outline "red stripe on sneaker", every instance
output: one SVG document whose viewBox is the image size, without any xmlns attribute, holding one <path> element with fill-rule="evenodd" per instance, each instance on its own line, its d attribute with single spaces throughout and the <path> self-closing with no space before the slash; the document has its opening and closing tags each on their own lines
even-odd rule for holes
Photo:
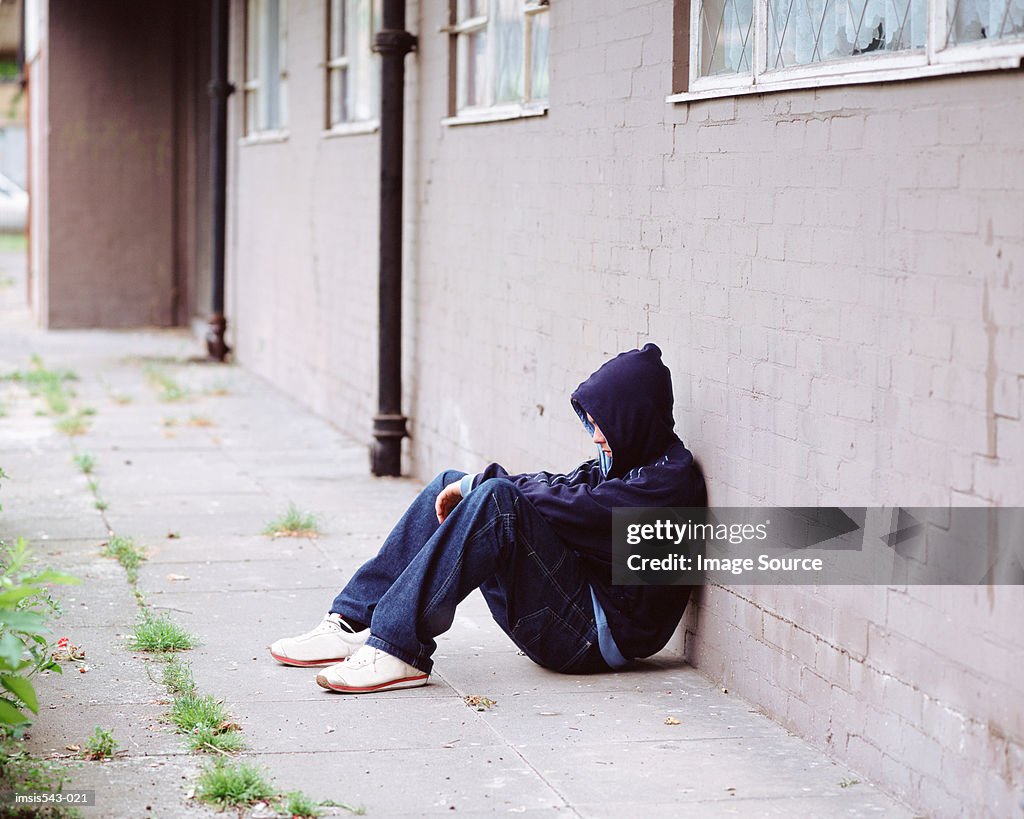
<svg viewBox="0 0 1024 819">
<path fill-rule="evenodd" d="M 279 662 L 285 665 L 297 667 L 311 667 L 332 665 L 343 661 L 348 658 L 343 657 L 339 658 L 308 661 L 295 660 L 275 653 L 271 651 L 271 656 Z"/>
<path fill-rule="evenodd" d="M 401 678 L 372 686 L 356 687 L 358 686 L 345 686 L 332 684 L 322 675 L 318 676 L 317 682 L 328 689 L 341 692 L 352 693 L 364 693 L 387 689 L 391 687 L 405 683 L 418 682 L 425 682 L 430 674 L 419 675 Z"/>
</svg>

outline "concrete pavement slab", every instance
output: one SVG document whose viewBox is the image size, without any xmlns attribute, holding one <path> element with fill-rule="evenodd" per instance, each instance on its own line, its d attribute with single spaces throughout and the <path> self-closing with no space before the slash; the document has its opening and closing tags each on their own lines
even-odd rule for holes
<svg viewBox="0 0 1024 819">
<path fill-rule="evenodd" d="M 101 817 L 105 819 L 190 819 L 202 817 L 224 817 L 223 813 L 187 797 L 201 765 L 201 760 L 191 756 L 180 755 L 176 756 L 145 756 L 96 762 L 63 763 L 69 774 L 69 783 L 64 789 L 89 790 L 95 791 L 95 806 L 80 809 L 83 817 Z"/>
<path fill-rule="evenodd" d="M 317 563 L 326 565 L 326 558 L 313 541 L 306 538 L 273 538 L 261 535 L 240 536 L 196 537 L 188 536 L 151 538 L 143 541 L 147 554 L 148 565 L 197 563 L 198 564 L 245 561 L 291 561 L 301 564 Z"/>
<path fill-rule="evenodd" d="M 49 752 L 64 753 L 69 745 L 85 748 L 96 727 L 111 731 L 119 747 L 119 752 L 128 755 L 171 755 L 188 753 L 186 747 L 165 720 L 167 704 L 84 703 L 76 699 L 73 708 L 61 707 L 61 701 L 56 699 L 57 709 L 44 708 L 30 730 L 33 746 Z"/>
<path fill-rule="evenodd" d="M 756 817 L 760 819 L 792 819 L 796 817 L 811 817 L 817 819 L 920 819 L 910 810 L 893 804 L 891 799 L 876 792 L 857 793 L 851 790 L 849 794 L 836 797 L 809 796 L 797 798 L 771 798 L 759 797 L 747 799 L 732 797 L 714 800 L 643 806 L 644 819 L 730 819 Z M 594 804 L 581 804 L 573 806 L 579 815 L 588 819 L 618 819 L 636 810 L 635 802 L 621 802 Z"/>
<path fill-rule="evenodd" d="M 228 698 L 232 712 L 245 727 L 246 734 L 261 752 L 295 753 L 349 751 L 383 751 L 390 750 L 467 748 L 504 745 L 502 739 L 468 706 L 448 689 L 445 696 L 425 697 L 418 693 L 421 689 L 408 689 L 401 695 L 383 694 L 354 697 L 321 690 L 321 697 L 297 702 L 278 701 L 273 703 L 273 720 L 265 719 L 269 705 L 264 702 L 241 702 Z"/>
<path fill-rule="evenodd" d="M 63 662 L 64 672 L 60 676 L 47 671 L 40 675 L 37 688 L 42 701 L 70 698 L 77 703 L 115 705 L 149 705 L 167 699 L 167 693 L 161 682 L 162 662 L 148 659 L 145 654 L 125 649 L 130 637 L 129 629 L 121 627 L 99 626 L 86 626 L 71 623 L 64 619 L 53 624 L 55 633 L 68 639 L 70 643 L 83 649 L 85 656 L 79 660 Z M 80 668 L 86 668 L 86 673 L 78 672 Z"/>
<path fill-rule="evenodd" d="M 263 754 L 258 758 L 281 779 L 291 782 L 316 798 L 337 800 L 365 808 L 368 816 L 414 817 L 443 814 L 459 816 L 466 809 L 488 814 L 514 815 L 533 809 L 551 810 L 566 807 L 566 802 L 531 766 L 512 750 L 500 747 L 454 748 L 377 751 L 351 751 L 310 754 Z"/>
<path fill-rule="evenodd" d="M 340 575 L 309 549 L 311 559 L 301 560 L 292 559 L 251 561 L 244 560 L 166 564 L 147 563 L 140 568 L 139 575 L 144 587 L 155 597 L 164 594 L 247 591 L 292 590 L 301 591 L 312 588 L 339 589 L 348 578 Z"/>
<path fill-rule="evenodd" d="M 640 741 L 608 741 L 600 744 L 556 745 L 534 745 L 517 748 L 542 776 L 572 804 L 622 804 L 625 793 L 634 810 L 646 810 L 646 806 L 733 799 L 791 799 L 804 796 L 844 796 L 841 783 L 858 778 L 846 767 L 827 760 L 799 739 L 783 732 L 775 737 L 714 738 L 687 740 L 655 739 Z"/>
</svg>

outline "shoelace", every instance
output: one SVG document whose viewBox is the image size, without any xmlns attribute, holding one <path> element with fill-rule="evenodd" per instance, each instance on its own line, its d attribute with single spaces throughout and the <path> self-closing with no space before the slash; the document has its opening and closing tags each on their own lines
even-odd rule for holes
<svg viewBox="0 0 1024 819">
<path fill-rule="evenodd" d="M 362 668 L 368 664 L 375 668 L 378 653 L 378 649 L 373 648 L 369 651 L 365 651 L 367 647 L 363 646 L 356 654 L 349 658 L 346 662 L 347 667 L 352 668 Z"/>
</svg>

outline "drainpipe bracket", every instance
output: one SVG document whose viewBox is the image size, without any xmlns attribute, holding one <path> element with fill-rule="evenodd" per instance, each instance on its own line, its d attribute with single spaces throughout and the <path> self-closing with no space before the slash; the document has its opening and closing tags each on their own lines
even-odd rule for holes
<svg viewBox="0 0 1024 819">
<path fill-rule="evenodd" d="M 400 439 L 408 436 L 406 425 L 407 420 L 406 416 L 399 414 L 376 414 L 373 420 L 373 433 L 375 438 L 379 441 L 396 438 Z"/>
<path fill-rule="evenodd" d="M 372 51 L 386 55 L 394 55 L 403 56 L 418 49 L 418 38 L 408 31 L 397 29 L 381 29 L 375 34 Z"/>
<path fill-rule="evenodd" d="M 207 85 L 207 93 L 210 98 L 215 99 L 221 99 L 225 100 L 236 91 L 236 86 L 232 83 L 221 80 L 212 80 Z"/>
</svg>

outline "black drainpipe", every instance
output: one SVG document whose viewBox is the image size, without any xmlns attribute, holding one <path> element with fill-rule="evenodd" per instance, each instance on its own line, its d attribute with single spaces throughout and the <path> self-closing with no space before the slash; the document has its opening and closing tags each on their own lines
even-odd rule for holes
<svg viewBox="0 0 1024 819">
<path fill-rule="evenodd" d="M 228 81 L 229 15 L 229 0 L 214 0 L 212 5 L 211 54 L 211 80 L 207 87 L 211 103 L 211 160 L 212 210 L 211 270 L 212 275 L 211 312 L 206 337 L 209 359 L 223 362 L 230 350 L 225 340 L 227 322 L 224 312 L 224 300 L 227 143 L 227 99 L 235 89 Z"/>
<path fill-rule="evenodd" d="M 384 0 L 382 28 L 375 36 L 374 48 L 382 57 L 380 137 L 379 310 L 378 411 L 373 420 L 375 442 L 371 457 L 373 474 L 379 476 L 398 476 L 401 472 L 401 441 L 407 434 L 406 419 L 401 410 L 402 384 L 402 209 L 403 187 L 404 65 L 404 56 L 416 48 L 416 38 L 405 29 L 405 0 Z"/>
</svg>

